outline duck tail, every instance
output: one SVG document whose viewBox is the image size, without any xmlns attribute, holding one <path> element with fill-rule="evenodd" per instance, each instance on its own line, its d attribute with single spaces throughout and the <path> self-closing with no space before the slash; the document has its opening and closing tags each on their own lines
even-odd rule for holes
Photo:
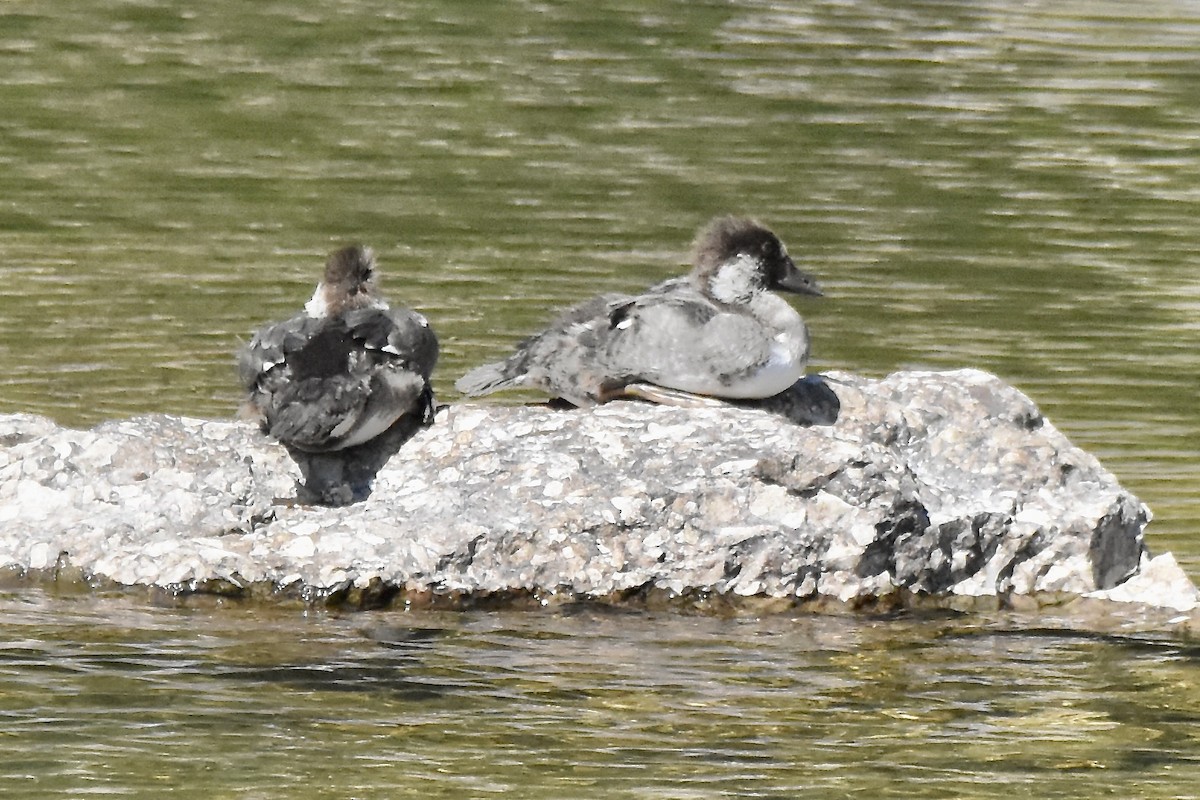
<svg viewBox="0 0 1200 800">
<path fill-rule="evenodd" d="M 474 368 L 459 378 L 455 383 L 455 389 L 466 396 L 478 396 L 488 394 L 500 390 L 517 386 L 521 376 L 512 375 L 507 361 L 503 361 L 484 365 Z"/>
</svg>

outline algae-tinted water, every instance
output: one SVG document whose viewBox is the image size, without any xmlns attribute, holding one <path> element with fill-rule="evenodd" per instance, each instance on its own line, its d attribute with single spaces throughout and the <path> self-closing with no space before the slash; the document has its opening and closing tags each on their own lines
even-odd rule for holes
<svg viewBox="0 0 1200 800">
<path fill-rule="evenodd" d="M 308 296 L 327 250 L 353 239 L 377 248 L 390 297 L 425 310 L 443 339 L 439 399 L 454 402 L 453 378 L 504 351 L 563 305 L 599 291 L 640 287 L 680 271 L 693 231 L 715 213 L 749 212 L 773 227 L 827 291 L 824 300 L 794 300 L 812 326 L 816 369 L 987 368 L 1024 389 L 1075 442 L 1092 451 L 1157 513 L 1148 538 L 1199 578 L 1200 395 L 1200 146 L 1200 7 L 1183 2 L 641 2 L 468 4 L 428 0 L 201 4 L 14 0 L 0 14 L 0 412 L 34 410 L 75 426 L 150 411 L 226 417 L 236 407 L 231 352 L 258 324 L 293 313 Z M 0 751 L 7 783 L 72 797 L 88 788 L 120 795 L 188 785 L 208 797 L 369 796 L 392 794 L 679 797 L 856 793 L 899 784 L 912 796 L 1093 796 L 1112 786 L 1120 796 L 1194 796 L 1196 676 L 1192 656 L 1073 640 L 938 636 L 929 626 L 847 620 L 735 622 L 665 618 L 451 617 L 418 623 L 445 630 L 410 659 L 356 632 L 367 620 L 262 616 L 195 618 L 175 612 L 80 610 L 76 600 L 9 601 L 0 637 L 17 649 L 0 682 L 12 720 Z M 320 680 L 343 649 L 346 680 Z M 320 654 L 288 653 L 293 629 Z"/>
<path fill-rule="evenodd" d="M 1200 654 L 1195 647 L 1145 639 L 1020 631 L 999 620 L 788 616 L 742 619 L 584 609 L 508 612 L 301 614 L 274 609 L 165 610 L 97 596 L 53 597 L 35 592 L 0 598 L 6 641 L 0 644 L 0 715 L 5 720 L 0 775 L 7 796 L 36 798 L 89 796 L 249 798 L 444 797 L 602 798 L 819 797 L 1194 797 L 1200 776 Z"/>
</svg>

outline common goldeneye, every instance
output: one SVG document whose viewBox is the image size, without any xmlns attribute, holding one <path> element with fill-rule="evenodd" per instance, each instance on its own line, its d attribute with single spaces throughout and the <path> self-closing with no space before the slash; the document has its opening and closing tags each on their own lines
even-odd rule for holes
<svg viewBox="0 0 1200 800">
<path fill-rule="evenodd" d="M 425 317 L 408 309 L 392 309 L 377 292 L 375 257 L 369 248 L 351 245 L 329 255 L 323 277 L 301 315 L 259 330 L 238 356 L 239 377 L 248 397 L 243 412 L 258 421 L 263 431 L 284 444 L 304 472 L 306 487 L 318 502 L 339 504 L 360 498 L 364 491 L 362 470 L 354 470 L 354 461 L 372 462 L 378 459 L 363 449 L 379 442 L 403 419 L 425 425 L 433 421 L 433 396 L 429 381 L 438 356 L 438 340 Z M 412 424 L 403 439 L 416 429 Z"/>
<path fill-rule="evenodd" d="M 809 333 L 800 315 L 772 289 L 819 296 L 821 292 L 814 278 L 798 269 L 777 236 L 754 220 L 730 216 L 715 219 L 699 233 L 694 246 L 691 273 L 657 284 L 639 296 L 604 294 L 570 309 L 543 331 L 522 342 L 507 360 L 474 368 L 455 383 L 457 390 L 471 397 L 518 386 L 534 387 L 581 407 L 623 396 L 636 396 L 659 402 L 682 404 L 703 403 L 701 396 L 731 399 L 770 398 L 793 385 L 803 375 L 809 353 Z"/>
</svg>

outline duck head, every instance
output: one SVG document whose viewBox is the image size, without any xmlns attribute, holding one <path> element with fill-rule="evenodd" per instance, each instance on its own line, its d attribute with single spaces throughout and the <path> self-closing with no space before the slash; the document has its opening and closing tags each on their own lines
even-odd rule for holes
<svg viewBox="0 0 1200 800">
<path fill-rule="evenodd" d="M 386 304 L 377 294 L 375 255 L 370 248 L 359 245 L 351 245 L 331 253 L 326 262 L 323 279 L 318 285 L 312 297 L 305 306 L 306 311 L 311 317 L 334 316 L 356 308 L 372 307 L 386 308 Z"/>
<path fill-rule="evenodd" d="M 812 275 L 797 268 L 780 239 L 767 228 L 754 220 L 732 216 L 716 218 L 701 231 L 696 240 L 693 253 L 693 278 L 716 299 L 729 303 L 742 302 L 757 291 L 776 290 L 819 296 L 823 293 Z"/>
</svg>

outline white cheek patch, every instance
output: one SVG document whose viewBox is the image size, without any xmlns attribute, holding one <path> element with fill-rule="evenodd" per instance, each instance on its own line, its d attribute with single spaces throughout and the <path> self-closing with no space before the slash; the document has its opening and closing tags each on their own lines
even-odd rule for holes
<svg viewBox="0 0 1200 800">
<path fill-rule="evenodd" d="M 739 305 L 749 303 L 756 291 L 755 279 L 760 267 L 753 257 L 739 253 L 737 258 L 720 266 L 712 276 L 708 288 L 711 296 L 722 302 L 734 305 Z"/>
</svg>

